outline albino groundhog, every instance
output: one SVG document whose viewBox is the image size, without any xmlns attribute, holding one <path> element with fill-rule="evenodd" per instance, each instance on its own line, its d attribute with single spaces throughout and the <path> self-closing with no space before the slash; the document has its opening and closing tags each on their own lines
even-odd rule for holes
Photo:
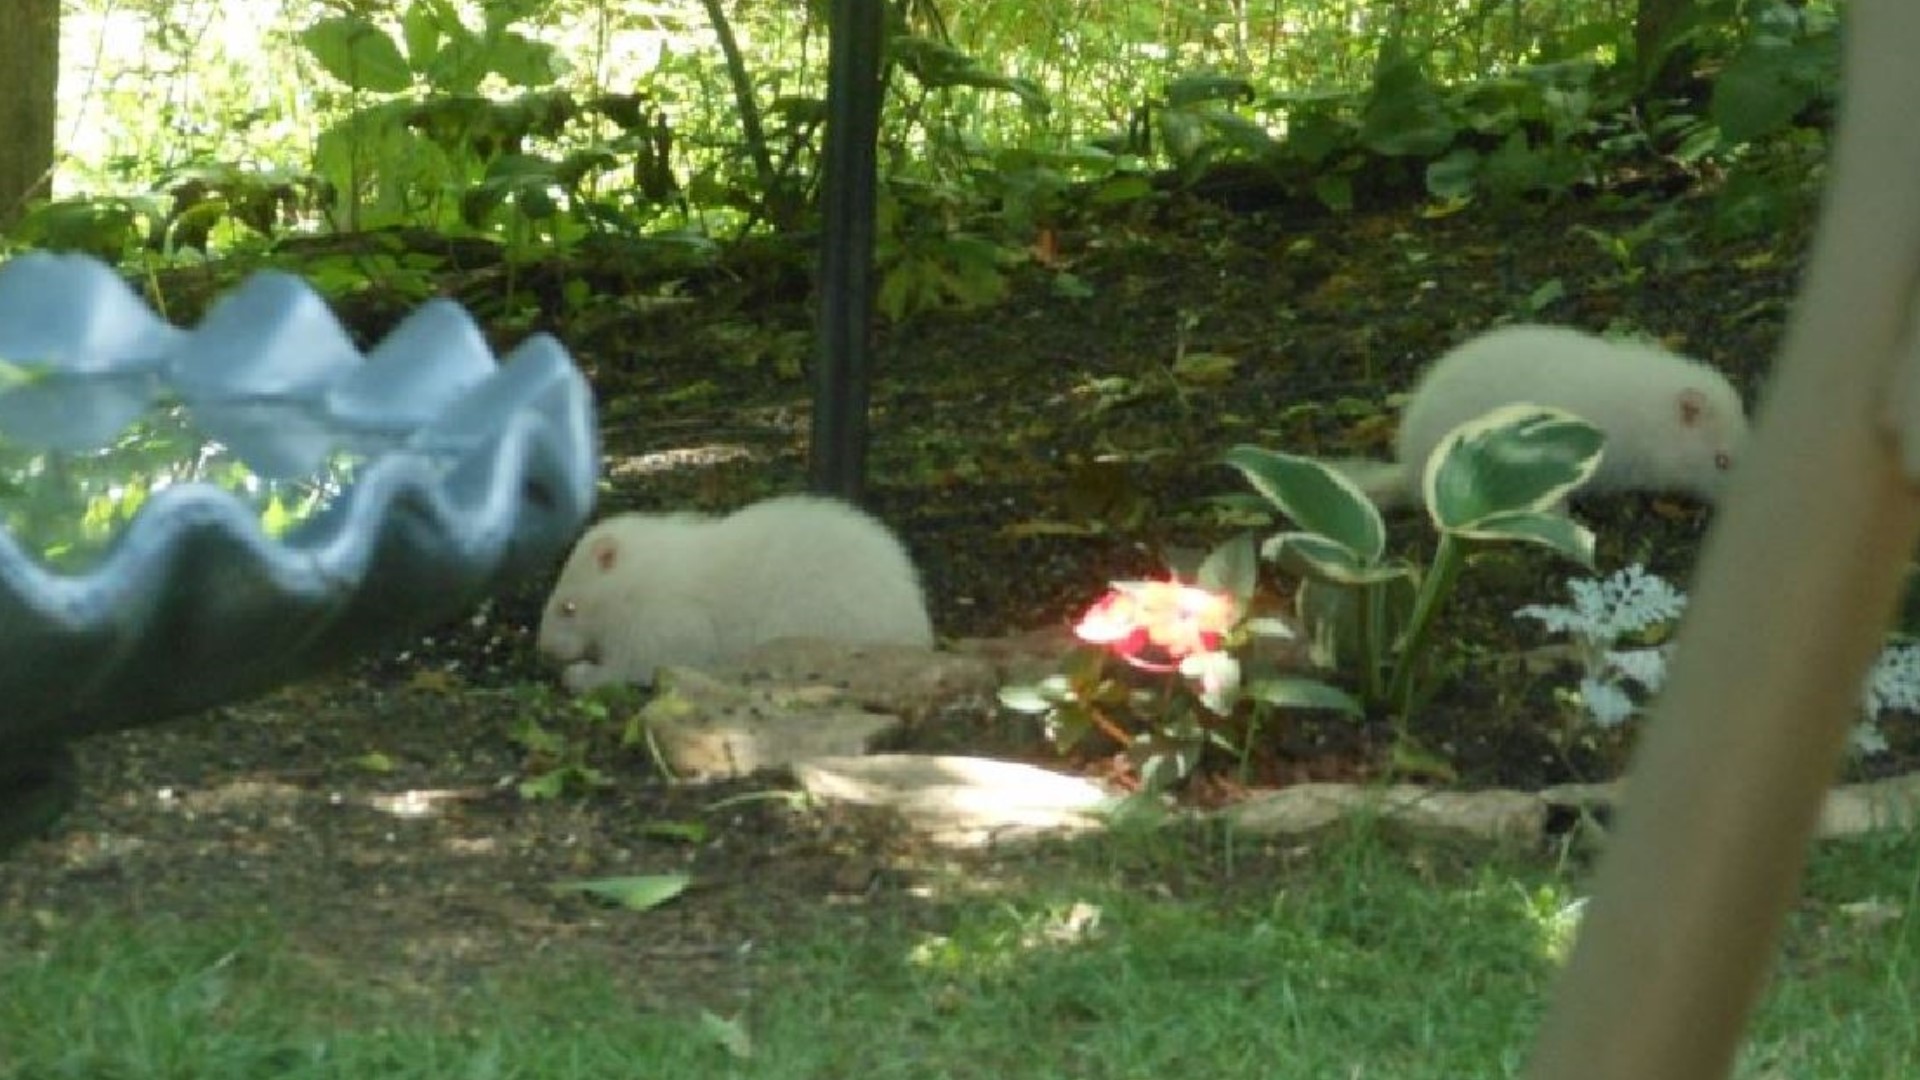
<svg viewBox="0 0 1920 1080">
<path fill-rule="evenodd" d="M 1421 377 L 1401 418 L 1396 450 L 1398 464 L 1386 472 L 1352 471 L 1378 502 L 1418 501 L 1422 470 L 1430 454 L 1450 430 L 1503 404 L 1528 403 L 1566 409 L 1597 427 L 1606 437 L 1602 461 L 1586 490 L 1679 492 L 1713 500 L 1747 436 L 1748 424 L 1741 400 L 1726 378 L 1713 368 L 1650 343 L 1610 340 L 1565 327 L 1515 325 L 1483 333 L 1440 356 Z"/>
<path fill-rule="evenodd" d="M 915 568 L 901 544 L 882 523 L 844 502 L 796 495 L 761 501 L 724 518 L 689 514 L 628 514 L 605 519 L 587 531 L 571 553 L 544 611 L 538 637 L 539 652 L 564 666 L 563 683 L 576 694 L 611 682 L 650 684 L 660 665 L 706 666 L 741 656 L 762 644 L 783 637 L 808 637 L 847 642 L 931 646 L 934 638 Z"/>
</svg>

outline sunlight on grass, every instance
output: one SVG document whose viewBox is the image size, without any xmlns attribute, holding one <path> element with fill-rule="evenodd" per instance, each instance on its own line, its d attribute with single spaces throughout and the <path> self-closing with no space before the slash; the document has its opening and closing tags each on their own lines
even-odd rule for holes
<svg viewBox="0 0 1920 1080">
<path fill-rule="evenodd" d="M 324 969 L 260 926 L 89 923 L 41 932 L 42 944 L 0 952 L 0 1077 L 427 1077 L 431 1076 L 632 1077 L 639 1061 L 648 1077 L 1162 1077 L 1180 1075 L 1433 1078 L 1516 1076 L 1571 929 L 1577 886 L 1543 862 L 1397 841 L 1360 827 L 1345 836 L 1283 848 L 1222 834 L 1110 838 L 1054 847 L 1008 866 L 1014 879 L 995 892 L 809 913 L 756 954 L 751 995 L 733 1012 L 709 1012 L 692 988 L 658 987 L 669 1007 L 643 1008 L 613 970 L 559 970 L 538 963 L 450 992 Z M 1920 945 L 1909 916 L 1920 890 L 1920 842 L 1903 837 L 1832 845 L 1821 851 L 1782 958 L 1781 974 L 1741 1064 L 1741 1077 L 1901 1076 L 1920 1049 L 1913 976 Z"/>
</svg>

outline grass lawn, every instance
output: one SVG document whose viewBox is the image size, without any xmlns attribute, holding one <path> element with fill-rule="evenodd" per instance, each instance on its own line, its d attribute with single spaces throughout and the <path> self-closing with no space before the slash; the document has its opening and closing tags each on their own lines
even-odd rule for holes
<svg viewBox="0 0 1920 1080">
<path fill-rule="evenodd" d="M 610 971 L 566 970 L 530 956 L 521 970 L 480 974 L 462 992 L 424 996 L 364 982 L 286 948 L 269 922 L 234 925 L 179 920 L 52 922 L 0 957 L 0 1077 L 4 1080 L 315 1077 L 1165 1078 L 1169 1077 L 1450 1078 L 1516 1075 L 1568 936 L 1580 877 L 1547 861 L 1406 841 L 1357 825 L 1339 836 L 1282 848 L 1216 832 L 1116 837 L 1052 846 L 1026 860 L 1026 872 L 993 881 L 963 874 L 880 905 L 820 908 L 736 959 L 752 969 L 751 994 L 732 1003 L 640 1008 Z M 1920 1057 L 1914 919 L 1920 841 L 1904 836 L 1828 845 L 1819 852 L 1770 997 L 1740 1068 L 1747 1077 L 1902 1077 Z"/>
</svg>

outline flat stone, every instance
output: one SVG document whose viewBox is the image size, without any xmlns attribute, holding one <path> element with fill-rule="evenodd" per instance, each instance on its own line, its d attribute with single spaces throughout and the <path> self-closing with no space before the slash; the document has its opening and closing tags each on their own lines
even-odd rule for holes
<svg viewBox="0 0 1920 1080">
<path fill-rule="evenodd" d="M 903 724 L 898 717 L 869 711 L 836 689 L 824 687 L 744 687 L 693 669 L 668 667 L 660 672 L 656 696 L 641 712 L 641 719 L 668 767 L 681 779 L 728 779 L 791 769 L 795 762 L 816 757 L 862 754 L 898 732 Z"/>
<path fill-rule="evenodd" d="M 937 842 L 968 846 L 1032 837 L 1040 834 L 1077 832 L 1100 827 L 1117 795 L 1096 782 L 1019 763 L 955 755 L 884 754 L 871 756 L 822 758 L 798 763 L 793 770 L 803 789 L 817 798 L 861 805 L 891 807 L 911 825 Z"/>
<path fill-rule="evenodd" d="M 767 684 L 832 687 L 857 704 L 913 722 L 960 704 L 990 708 L 1000 683 L 996 668 L 984 658 L 906 645 L 862 645 L 807 638 L 786 638 L 764 644 L 738 662 L 715 668 L 714 675 L 749 687 Z"/>
<path fill-rule="evenodd" d="M 1906 830 L 1920 826 L 1920 773 L 1846 785 L 1828 791 L 1816 828 L 1816 835 L 1822 839 L 1856 836 L 1889 830 Z M 1626 785 L 1619 781 L 1603 783 L 1562 785 L 1544 790 L 1541 795 L 1549 804 L 1584 809 L 1610 809 L 1617 813 L 1625 804 Z"/>
<path fill-rule="evenodd" d="M 1920 825 L 1920 775 L 1911 774 L 1877 781 L 1858 783 L 1831 791 L 1825 801 L 1817 828 L 1817 835 L 1823 838 L 1854 836 L 1887 830 L 1908 830 Z"/>
<path fill-rule="evenodd" d="M 1544 835 L 1548 803 L 1538 795 L 1514 791 L 1449 792 L 1415 785 L 1367 786 L 1331 783 L 1308 783 L 1254 795 L 1221 811 L 1223 817 L 1242 829 L 1261 834 L 1296 835 L 1320 831 L 1352 814 L 1368 814 L 1420 831 L 1476 838 L 1502 843 L 1536 844 Z"/>
</svg>

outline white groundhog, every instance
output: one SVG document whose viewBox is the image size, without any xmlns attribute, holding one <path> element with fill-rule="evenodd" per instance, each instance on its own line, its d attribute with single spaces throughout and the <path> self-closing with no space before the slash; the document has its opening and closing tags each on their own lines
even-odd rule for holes
<svg viewBox="0 0 1920 1080">
<path fill-rule="evenodd" d="M 787 637 L 810 637 L 846 642 L 932 646 L 933 634 L 916 570 L 904 548 L 881 522 L 842 501 L 794 495 L 761 501 L 723 518 L 688 514 L 627 514 L 604 519 L 586 532 L 571 553 L 545 609 L 537 638 L 540 652 L 563 666 L 563 683 L 577 694 L 608 683 L 651 683 L 660 665 L 706 666 L 740 656 L 769 641 Z"/>
<path fill-rule="evenodd" d="M 1421 377 L 1402 416 L 1396 447 L 1397 466 L 1391 472 L 1367 477 L 1361 485 L 1385 502 L 1417 501 L 1424 462 L 1450 430 L 1503 404 L 1529 403 L 1566 409 L 1600 429 L 1606 438 L 1601 465 L 1586 487 L 1593 491 L 1679 492 L 1713 500 L 1747 436 L 1748 423 L 1740 398 L 1726 378 L 1711 367 L 1647 342 L 1610 340 L 1565 327 L 1514 325 L 1484 333 L 1440 356 Z"/>
</svg>

